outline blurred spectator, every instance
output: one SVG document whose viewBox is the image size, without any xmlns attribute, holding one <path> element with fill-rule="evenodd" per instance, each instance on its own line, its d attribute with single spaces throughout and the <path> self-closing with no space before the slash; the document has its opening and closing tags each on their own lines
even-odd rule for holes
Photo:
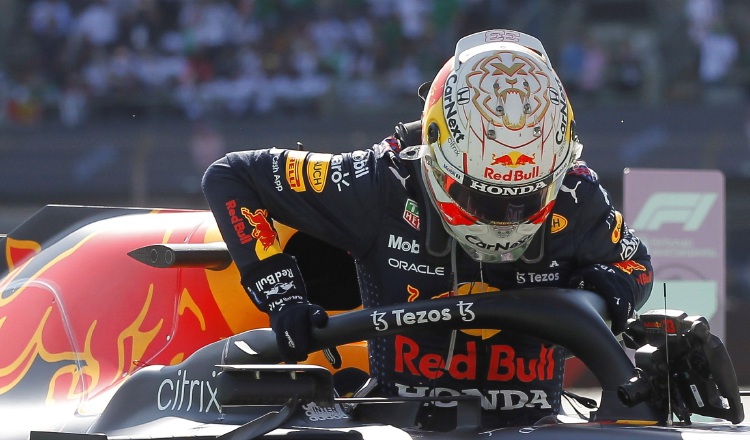
<svg viewBox="0 0 750 440">
<path fill-rule="evenodd" d="M 307 50 L 309 54 L 321 58 L 324 64 L 330 67 L 332 71 L 337 73 L 341 71 L 341 66 L 344 64 L 342 58 L 346 58 L 346 46 L 350 37 L 348 30 L 344 22 L 335 15 L 333 10 L 326 8 L 320 14 L 318 18 L 310 23 L 306 32 L 317 49 L 316 53 L 312 51 L 312 47 L 308 46 Z"/>
<path fill-rule="evenodd" d="M 81 40 L 81 44 L 88 44 L 98 47 L 106 47 L 115 43 L 118 37 L 119 29 L 119 24 L 117 12 L 109 0 L 93 0 L 75 19 L 73 33 L 73 37 L 77 40 Z"/>
<path fill-rule="evenodd" d="M 26 71 L 21 77 L 19 81 L 9 89 L 7 104 L 7 116 L 10 121 L 20 125 L 31 125 L 40 120 L 43 115 L 43 82 L 41 77 L 34 71 Z"/>
<path fill-rule="evenodd" d="M 82 71 L 83 80 L 90 95 L 96 97 L 103 97 L 110 91 L 109 76 L 109 57 L 106 51 L 102 47 L 93 51 L 87 63 L 83 66 Z"/>
<path fill-rule="evenodd" d="M 724 26 L 717 23 L 703 38 L 700 42 L 700 53 L 699 76 L 702 83 L 707 84 L 716 84 L 721 82 L 729 73 L 737 60 L 739 53 L 739 46 L 737 40 L 733 35 L 729 34 Z"/>
<path fill-rule="evenodd" d="M 414 49 L 404 56 L 399 65 L 391 71 L 389 79 L 389 89 L 395 93 L 405 97 L 411 96 L 415 96 L 420 84 L 424 82 L 420 74 L 418 59 L 418 55 Z"/>
<path fill-rule="evenodd" d="M 44 76 L 50 81 L 56 84 L 62 84 L 64 76 L 60 56 L 73 21 L 72 11 L 65 0 L 36 0 L 31 5 L 28 16 L 30 26 L 34 36 L 38 51 L 38 63 Z"/>
<path fill-rule="evenodd" d="M 389 105 L 389 99 L 413 95 L 415 88 L 449 56 L 457 37 L 483 29 L 497 27 L 544 29 L 548 37 L 558 34 L 548 17 L 568 11 L 575 16 L 582 2 L 525 2 L 521 0 L 305 0 L 283 1 L 246 0 L 20 0 L 25 16 L 23 32 L 33 44 L 32 50 L 14 51 L 25 59 L 7 63 L 8 90 L 14 90 L 12 104 L 14 120 L 37 121 L 46 108 L 58 110 L 66 124 L 75 125 L 87 119 L 75 109 L 89 108 L 92 116 L 102 104 L 113 108 L 119 105 L 159 106 L 158 110 L 180 109 L 190 120 L 219 115 L 267 115 L 280 110 L 315 115 L 328 101 L 338 106 Z M 560 74 L 570 92 L 597 98 L 603 91 L 633 92 L 651 84 L 650 99 L 658 99 L 658 80 L 646 74 L 658 70 L 633 51 L 627 36 L 598 42 L 596 23 L 584 23 L 591 34 L 551 41 L 550 47 L 556 49 Z M 734 8 L 725 32 L 716 25 L 727 19 L 722 0 L 680 0 L 668 10 L 683 11 L 689 37 L 678 40 L 695 42 L 696 63 L 690 81 L 712 83 L 723 81 L 738 63 L 738 52 L 750 53 L 750 34 L 737 17 L 737 10 L 750 10 L 738 0 L 729 0 Z M 651 37 L 658 43 L 656 30 Z"/>
<path fill-rule="evenodd" d="M 153 49 L 149 48 L 139 52 L 139 61 L 135 67 L 135 73 L 137 80 L 145 89 L 149 93 L 162 93 L 167 90 L 172 89 L 187 68 L 187 61 L 185 56 L 168 54 L 161 55 Z"/>
<path fill-rule="evenodd" d="M 188 43 L 188 47 L 193 47 L 198 50 L 205 48 L 217 48 L 230 42 L 230 32 L 237 28 L 238 17 L 229 2 L 221 0 L 193 0 L 183 4 L 179 17 L 179 24 Z"/>
<path fill-rule="evenodd" d="M 31 28 L 35 35 L 39 35 L 52 36 L 58 38 L 64 38 L 68 32 L 72 22 L 72 13 L 69 4 L 64 0 L 35 0 L 31 5 L 29 9 L 29 19 Z"/>
<path fill-rule="evenodd" d="M 568 93 L 578 93 L 581 89 L 581 81 L 583 77 L 584 62 L 585 56 L 585 50 L 577 34 L 563 43 L 560 55 L 560 64 L 558 70 L 561 80 L 566 86 Z"/>
<path fill-rule="evenodd" d="M 720 0 L 685 0 L 685 13 L 688 23 L 688 35 L 696 44 L 700 44 L 713 26 L 718 18 L 723 14 L 723 5 Z"/>
<path fill-rule="evenodd" d="M 644 72 L 641 60 L 635 51 L 630 40 L 625 40 L 619 45 L 619 50 L 616 54 L 616 58 L 613 63 L 616 72 L 615 83 L 618 90 L 622 92 L 629 93 L 638 91 L 642 87 L 644 80 Z"/>
<path fill-rule="evenodd" d="M 592 98 L 597 96 L 605 84 L 606 76 L 609 60 L 607 54 L 602 45 L 595 35 L 588 35 L 585 40 L 583 46 L 583 55 L 581 67 L 579 88 L 584 95 Z"/>
<path fill-rule="evenodd" d="M 122 37 L 121 40 L 138 52 L 151 50 L 156 47 L 164 29 L 165 25 L 159 10 L 153 0 L 138 0 L 137 5 L 121 14 L 120 25 Z"/>
<path fill-rule="evenodd" d="M 139 91 L 139 83 L 136 75 L 140 61 L 134 54 L 130 48 L 124 45 L 118 45 L 112 52 L 107 66 L 108 84 L 114 93 L 123 96 L 135 96 Z"/>
<path fill-rule="evenodd" d="M 72 73 L 67 77 L 64 88 L 61 91 L 58 105 L 60 120 L 63 125 L 70 128 L 80 126 L 86 119 L 88 115 L 88 98 L 83 80 L 76 74 Z"/>
<path fill-rule="evenodd" d="M 401 27 L 405 38 L 410 41 L 421 40 L 425 37 L 426 28 L 425 17 L 429 17 L 432 9 L 432 4 L 425 0 L 402 0 L 395 2 L 395 9 L 401 23 Z"/>
</svg>

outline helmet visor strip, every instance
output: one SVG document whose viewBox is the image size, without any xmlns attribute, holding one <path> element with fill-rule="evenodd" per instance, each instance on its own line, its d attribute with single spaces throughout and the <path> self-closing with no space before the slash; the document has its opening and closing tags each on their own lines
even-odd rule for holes
<svg viewBox="0 0 750 440">
<path fill-rule="evenodd" d="M 506 224 L 536 223 L 545 219 L 536 217 L 552 208 L 549 206 L 555 197 L 548 197 L 551 190 L 550 185 L 526 194 L 511 196 L 498 196 L 475 190 L 461 184 L 445 174 L 445 178 L 442 182 L 443 188 L 453 201 L 464 211 L 484 223 L 501 225 Z"/>
</svg>

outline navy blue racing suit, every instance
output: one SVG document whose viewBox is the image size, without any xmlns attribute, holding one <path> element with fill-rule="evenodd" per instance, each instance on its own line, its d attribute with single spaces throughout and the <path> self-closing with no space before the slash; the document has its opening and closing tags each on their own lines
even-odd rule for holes
<svg viewBox="0 0 750 440">
<path fill-rule="evenodd" d="M 370 149 L 339 154 L 324 154 L 272 148 L 229 153 L 206 171 L 203 183 L 205 194 L 229 250 L 246 284 L 250 278 L 258 279 L 259 262 L 274 253 L 274 232 L 269 226 L 271 218 L 349 252 L 355 260 L 363 307 L 424 300 L 451 295 L 469 295 L 492 291 L 546 286 L 567 287 L 570 274 L 578 269 L 598 265 L 632 291 L 631 303 L 637 308 L 645 302 L 651 290 L 652 268 L 645 245 L 628 229 L 592 170 L 579 161 L 568 172 L 547 224 L 549 238 L 543 259 L 537 262 L 478 264 L 457 245 L 448 253 L 427 253 L 423 226 L 426 210 L 433 209 L 423 196 L 414 163 L 399 157 L 400 143 L 391 136 Z M 369 341 L 370 368 L 384 395 L 414 396 L 463 394 L 481 396 L 484 426 L 533 423 L 543 416 L 559 412 L 564 368 L 564 350 L 510 330 L 461 330 L 451 337 L 451 331 L 391 336 Z M 437 402 L 436 407 L 453 404 Z M 446 359 L 452 358 L 446 371 Z"/>
</svg>

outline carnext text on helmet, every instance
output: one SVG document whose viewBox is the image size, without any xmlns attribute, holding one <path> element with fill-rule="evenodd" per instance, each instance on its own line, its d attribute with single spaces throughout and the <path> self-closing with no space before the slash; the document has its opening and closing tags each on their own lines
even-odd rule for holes
<svg viewBox="0 0 750 440">
<path fill-rule="evenodd" d="M 447 113 L 446 120 L 449 128 L 456 142 L 464 139 L 464 136 L 459 128 L 457 119 L 455 117 L 457 113 L 456 108 L 455 110 L 456 103 L 453 99 L 453 88 L 450 84 L 455 84 L 457 80 L 457 74 L 452 74 L 447 78 L 444 93 L 444 108 Z"/>
<path fill-rule="evenodd" d="M 566 98 L 563 87 L 558 78 L 557 83 L 559 90 L 559 92 L 551 88 L 549 89 L 557 93 L 552 93 L 550 97 L 556 97 L 557 99 L 550 99 L 553 101 L 559 101 L 561 114 L 561 121 L 557 131 L 555 135 L 555 141 L 559 144 L 563 143 L 565 134 L 567 130 L 568 124 L 568 108 Z"/>
</svg>

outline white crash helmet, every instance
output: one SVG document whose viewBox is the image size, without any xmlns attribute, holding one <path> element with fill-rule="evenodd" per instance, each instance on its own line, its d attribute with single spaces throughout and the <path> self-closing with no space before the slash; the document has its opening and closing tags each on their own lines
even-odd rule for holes
<svg viewBox="0 0 750 440">
<path fill-rule="evenodd" d="M 562 85 L 540 41 L 526 34 L 509 30 L 490 30 L 463 37 L 457 44 L 455 54 L 443 67 L 432 82 L 426 98 L 422 120 L 422 167 L 426 189 L 448 232 L 476 261 L 489 262 L 515 261 L 521 257 L 550 213 L 566 172 L 580 155 L 582 148 L 574 133 L 573 113 Z"/>
</svg>

